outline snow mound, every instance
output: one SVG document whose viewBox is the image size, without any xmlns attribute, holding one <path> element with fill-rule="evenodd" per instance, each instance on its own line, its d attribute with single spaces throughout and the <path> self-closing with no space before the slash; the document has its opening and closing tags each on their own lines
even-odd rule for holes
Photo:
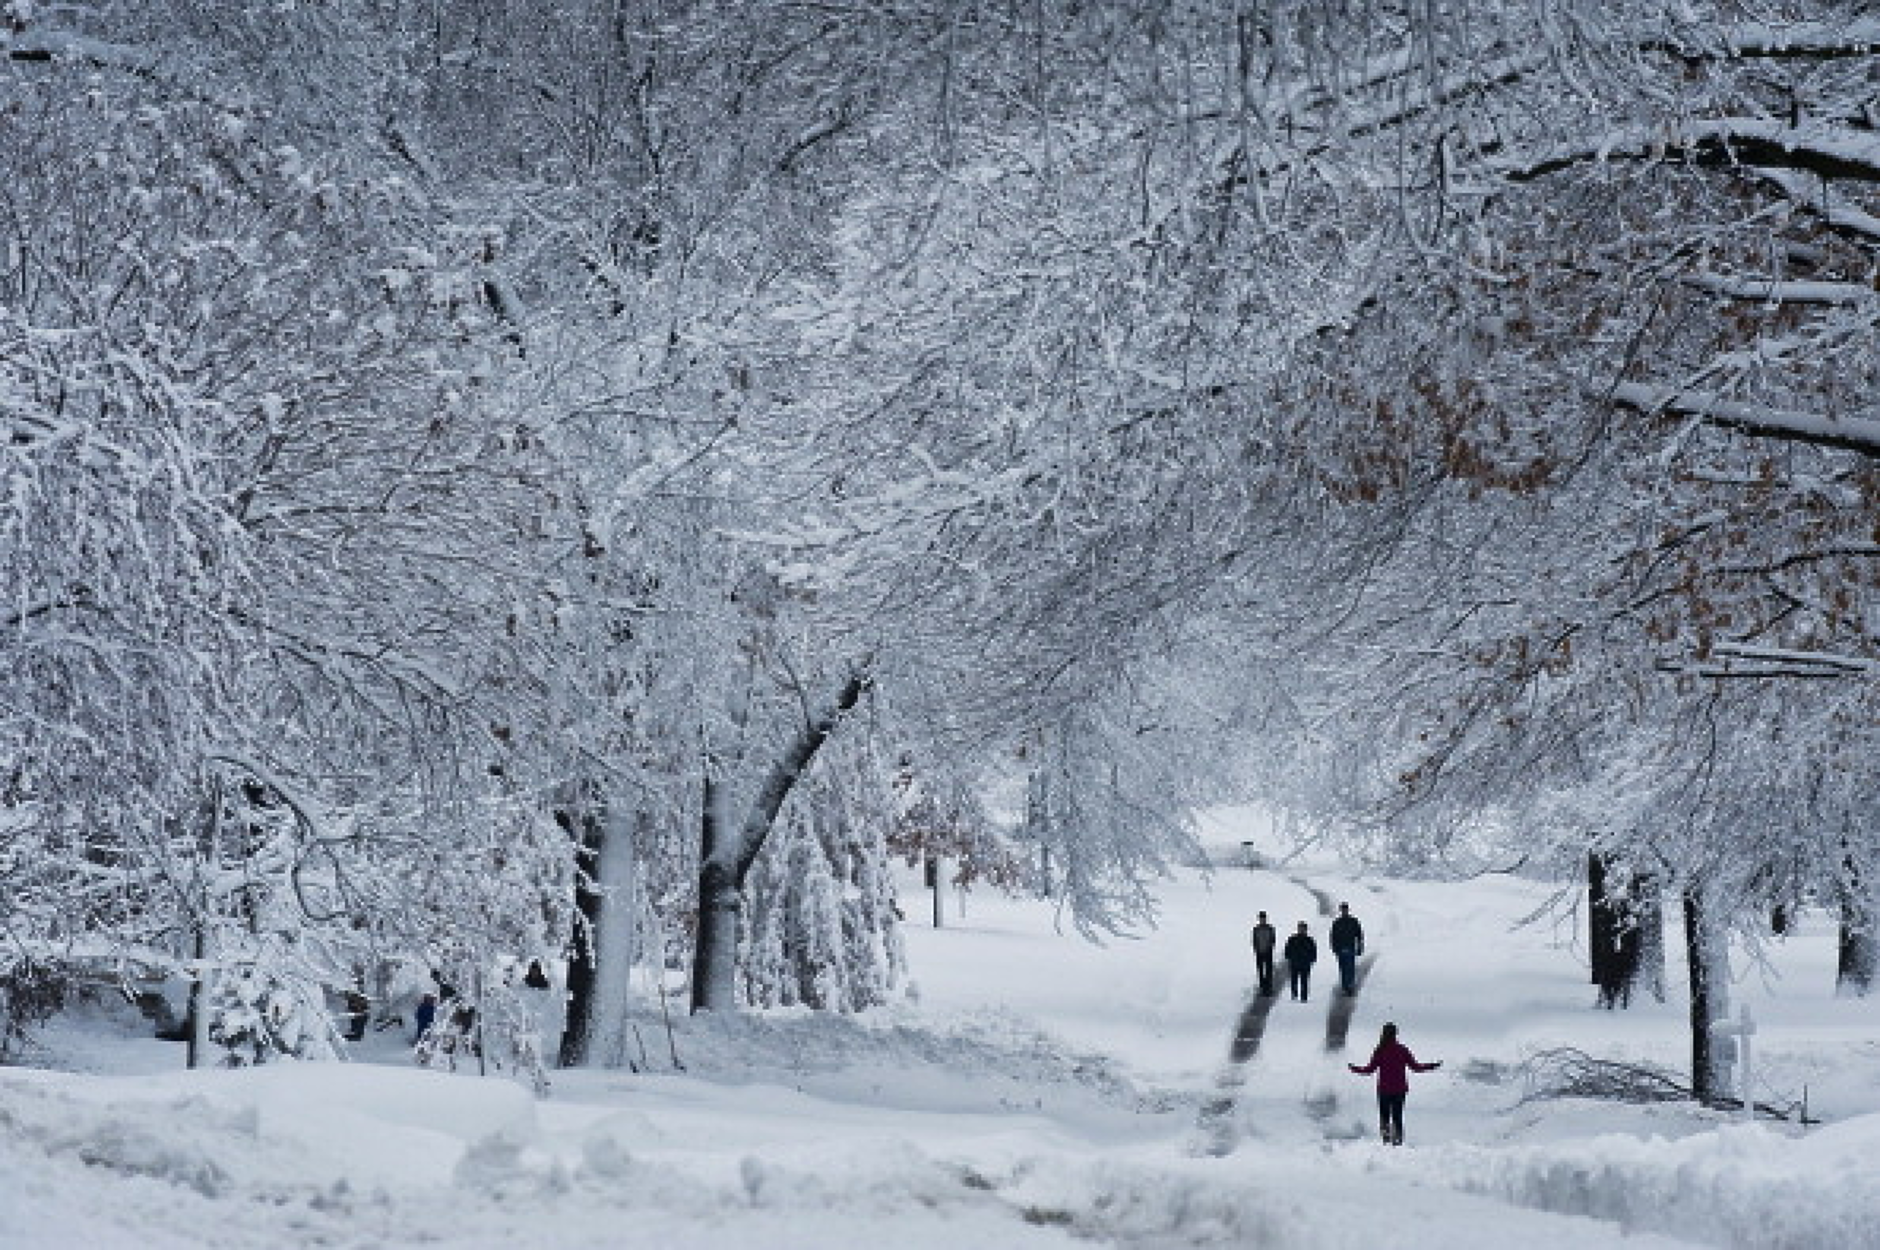
<svg viewBox="0 0 1880 1250">
<path fill-rule="evenodd" d="M 1013 1110 L 1033 1106 L 1043 1090 L 1073 1091 L 1117 1108 L 1146 1112 L 1170 1110 L 1179 1096 L 1139 1087 L 1108 1057 L 1086 1053 L 1003 1012 L 976 1012 L 937 1030 L 932 1019 L 907 1019 L 889 1010 L 866 1017 L 835 1016 L 796 1009 L 779 1009 L 760 1014 L 699 1015 L 675 1023 L 675 1041 L 688 1074 L 718 1079 L 769 1080 L 831 1095 L 862 1089 L 874 1104 L 916 1110 Z"/>
<path fill-rule="evenodd" d="M 1049 1158 L 1027 1160 L 1004 1182 L 988 1181 L 1028 1224 L 1062 1228 L 1082 1240 L 1124 1247 L 1302 1247 L 1323 1241 L 1298 1204 L 1267 1187 L 1238 1176 L 1234 1180 L 1175 1174 L 1167 1170 L 1108 1161 L 1091 1165 Z"/>
<path fill-rule="evenodd" d="M 128 1110 L 115 1106 L 95 1106 L 47 1096 L 30 1088 L 10 1091 L 5 1107 L 0 1107 L 0 1130 L 20 1145 L 35 1149 L 51 1160 L 69 1160 L 126 1177 L 138 1177 L 184 1188 L 211 1199 L 225 1193 L 231 1185 L 231 1170 L 216 1148 L 218 1141 L 254 1142 L 256 1129 L 253 1113 L 214 1107 L 197 1098 L 180 1097 Z"/>
<path fill-rule="evenodd" d="M 1809 1250 L 1824 1246 L 1873 1246 L 1880 1227 L 1880 1186 L 1874 1183 L 1873 1159 L 1880 1156 L 1880 1115 L 1869 1115 L 1797 1136 L 1758 1125 L 1735 1125 L 1677 1140 L 1604 1135 L 1572 1143 L 1496 1150 L 1456 1146 L 1433 1152 L 1456 1187 L 1537 1209 L 1615 1222 L 1629 1232 L 1666 1232 L 1707 1244 L 1774 1250 Z"/>
</svg>

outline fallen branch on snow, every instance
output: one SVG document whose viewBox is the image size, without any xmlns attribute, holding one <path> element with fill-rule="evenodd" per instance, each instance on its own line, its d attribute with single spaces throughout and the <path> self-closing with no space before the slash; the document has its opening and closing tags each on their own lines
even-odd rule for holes
<svg viewBox="0 0 1880 1250">
<path fill-rule="evenodd" d="M 1517 1105 L 1569 1096 L 1637 1103 L 1696 1101 L 1696 1092 L 1667 1071 L 1651 1066 L 1600 1059 L 1571 1047 L 1540 1051 L 1519 1066 L 1527 1091 Z M 1776 1120 L 1796 1119 L 1804 1125 L 1821 1122 L 1807 1116 L 1805 1102 L 1779 1106 L 1758 1101 L 1756 1111 Z M 1742 1104 L 1738 1098 L 1714 1098 L 1705 1105 L 1721 1110 L 1738 1110 Z"/>
</svg>

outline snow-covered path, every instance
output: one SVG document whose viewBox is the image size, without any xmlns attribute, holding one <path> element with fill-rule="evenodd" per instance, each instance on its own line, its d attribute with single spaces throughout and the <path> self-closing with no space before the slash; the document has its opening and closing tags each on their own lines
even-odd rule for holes
<svg viewBox="0 0 1880 1250">
<path fill-rule="evenodd" d="M 430 1245 L 476 1247 L 1020 1247 L 1069 1245 L 1287 1247 L 1875 1246 L 1880 1210 L 1871 1161 L 1880 1150 L 1880 1004 L 1833 998 L 1830 935 L 1816 917 L 1737 986 L 1766 1025 L 1759 1039 L 1771 1095 L 1809 1089 L 1825 1127 L 1744 1126 L 1686 1107 L 1523 1101 L 1515 1065 L 1538 1048 L 1564 1045 L 1677 1068 L 1684 1044 L 1680 1001 L 1598 1012 L 1565 928 L 1518 924 L 1548 893 L 1530 882 L 1358 882 L 1332 864 L 1182 873 L 1164 889 L 1165 923 L 1155 933 L 1098 948 L 1055 931 L 1046 908 L 976 895 L 940 929 L 909 929 L 918 1000 L 860 1022 L 795 1015 L 675 1022 L 687 1072 L 565 1072 L 546 1101 L 506 1082 L 412 1071 L 385 1037 L 361 1064 L 280 1066 L 238 1073 L 174 1071 L 175 1048 L 144 1040 L 75 1051 L 93 1073 L 0 1070 L 0 1247 L 233 1247 Z M 1323 929 L 1315 890 L 1352 902 L 1378 960 L 1354 1007 L 1348 1052 L 1326 1053 L 1327 1004 L 1275 1001 L 1257 1055 L 1232 1064 L 1233 1034 L 1254 982 L 1247 932 L 1254 911 Z M 1374 1142 L 1370 1082 L 1343 1070 L 1386 1018 L 1443 1071 L 1415 1079 L 1401 1151 Z M 665 1048 L 655 1014 L 644 1022 L 654 1061 Z M 1228 1098 L 1210 1130 L 1205 1107 Z"/>
</svg>

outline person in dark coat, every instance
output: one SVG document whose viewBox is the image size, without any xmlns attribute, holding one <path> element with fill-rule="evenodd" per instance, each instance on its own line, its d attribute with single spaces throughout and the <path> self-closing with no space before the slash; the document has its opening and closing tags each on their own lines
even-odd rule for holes
<svg viewBox="0 0 1880 1250">
<path fill-rule="evenodd" d="M 1262 996 L 1274 995 L 1274 956 L 1277 944 L 1276 931 L 1269 922 L 1265 911 L 1260 911 L 1256 923 L 1251 932 L 1251 942 L 1255 956 L 1259 987 L 1258 993 Z"/>
<path fill-rule="evenodd" d="M 1298 923 L 1297 932 L 1290 937 L 1284 947 L 1283 954 L 1289 966 L 1289 979 L 1292 998 L 1296 1001 L 1307 1001 L 1309 996 L 1309 981 L 1311 968 L 1317 957 L 1317 944 L 1309 935 L 1307 922 L 1302 921 Z"/>
<path fill-rule="evenodd" d="M 422 1041 L 434 1024 L 437 1006 L 437 997 L 431 993 L 424 993 L 414 1012 L 415 1033 L 413 1039 L 413 1046 Z"/>
<path fill-rule="evenodd" d="M 1409 1071 L 1426 1072 L 1441 1068 L 1440 1060 L 1421 1064 L 1406 1046 L 1397 1040 L 1397 1025 L 1385 1022 L 1377 1047 L 1367 1065 L 1347 1065 L 1351 1072 L 1365 1076 L 1376 1072 L 1381 1136 L 1385 1145 L 1403 1145 L 1403 1109 L 1409 1086 L 1407 1076 Z"/>
<path fill-rule="evenodd" d="M 1338 963 L 1342 990 L 1348 996 L 1355 994 L 1356 960 L 1363 952 L 1363 930 L 1358 920 L 1350 914 L 1348 903 L 1340 903 L 1339 914 L 1330 928 L 1330 944 Z"/>
</svg>

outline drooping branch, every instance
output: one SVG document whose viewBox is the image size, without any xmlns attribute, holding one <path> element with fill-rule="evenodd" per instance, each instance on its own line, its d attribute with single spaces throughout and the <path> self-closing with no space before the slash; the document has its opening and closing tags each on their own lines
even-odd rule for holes
<svg viewBox="0 0 1880 1250">
<path fill-rule="evenodd" d="M 783 805 L 815 756 L 845 714 L 854 708 L 869 685 L 867 670 L 858 668 L 849 675 L 833 700 L 810 719 L 774 763 L 754 797 L 733 845 L 735 852 L 733 880 L 741 887 Z"/>
</svg>

